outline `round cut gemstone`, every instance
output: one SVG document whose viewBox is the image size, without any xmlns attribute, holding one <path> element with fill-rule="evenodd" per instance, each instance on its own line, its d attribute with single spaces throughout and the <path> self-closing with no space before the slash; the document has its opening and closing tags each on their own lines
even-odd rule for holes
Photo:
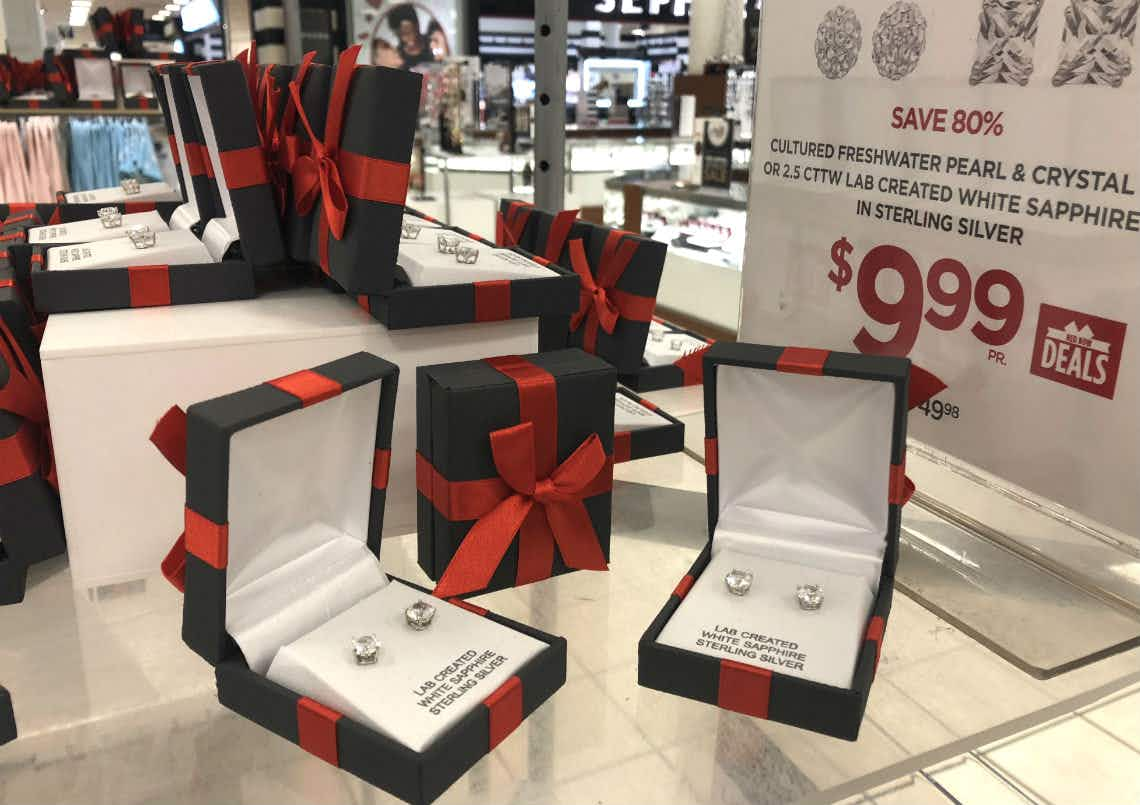
<svg viewBox="0 0 1140 805">
<path fill-rule="evenodd" d="M 353 639 L 352 644 L 353 653 L 357 664 L 366 665 L 376 663 L 379 656 L 381 645 L 374 635 L 368 634 Z"/>
<path fill-rule="evenodd" d="M 749 591 L 753 581 L 753 576 L 752 572 L 735 569 L 725 575 L 725 581 L 728 591 L 734 595 L 743 596 Z"/>
<path fill-rule="evenodd" d="M 426 629 L 431 623 L 435 614 L 435 607 L 425 601 L 419 600 L 406 609 L 406 619 L 409 626 L 417 631 Z"/>
<path fill-rule="evenodd" d="M 798 585 L 796 594 L 800 607 L 805 610 L 813 611 L 821 608 L 824 598 L 823 586 L 817 584 Z"/>
</svg>

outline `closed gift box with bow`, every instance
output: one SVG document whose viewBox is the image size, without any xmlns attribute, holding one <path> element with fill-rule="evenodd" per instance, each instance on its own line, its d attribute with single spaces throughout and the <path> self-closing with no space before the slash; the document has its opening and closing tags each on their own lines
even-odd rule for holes
<svg viewBox="0 0 1140 805">
<path fill-rule="evenodd" d="M 609 555 L 616 371 L 603 361 L 576 349 L 522 356 L 509 356 L 470 362 L 423 367 L 417 370 L 417 464 L 419 564 L 431 578 L 438 580 L 437 596 L 463 596 L 530 583 L 577 569 L 606 570 Z"/>
<path fill-rule="evenodd" d="M 419 74 L 383 67 L 357 65 L 358 45 L 341 54 L 330 90 L 322 131 L 308 117 L 300 83 L 296 79 L 289 85 L 289 94 L 299 119 L 299 128 L 308 138 L 308 152 L 297 155 L 292 170 L 293 202 L 296 214 L 315 216 L 308 258 L 347 292 L 355 294 L 380 294 L 392 290 L 410 169 L 409 165 L 417 122 L 422 79 Z"/>
<path fill-rule="evenodd" d="M 581 279 L 580 306 L 569 322 L 569 346 L 575 346 L 603 358 L 623 373 L 635 372 L 640 368 L 655 305 L 667 249 L 665 244 L 616 229 L 590 225 L 587 239 L 570 239 L 568 246 L 570 266 Z"/>
</svg>

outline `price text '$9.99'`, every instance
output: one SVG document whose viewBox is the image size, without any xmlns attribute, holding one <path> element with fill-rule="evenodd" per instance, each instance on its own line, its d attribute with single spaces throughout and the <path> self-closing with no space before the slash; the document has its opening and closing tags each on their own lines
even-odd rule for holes
<svg viewBox="0 0 1140 805">
<path fill-rule="evenodd" d="M 924 321 L 941 331 L 955 331 L 971 318 L 970 331 L 977 340 L 991 348 L 1009 343 L 1018 333 L 1024 313 L 1024 290 L 1019 280 L 1009 271 L 995 268 L 984 271 L 975 281 L 963 262 L 943 257 L 932 264 L 925 278 L 916 260 L 903 248 L 889 244 L 876 246 L 864 255 L 856 273 L 848 260 L 856 249 L 844 236 L 833 244 L 830 257 L 834 267 L 827 275 L 841 293 L 854 278 L 861 307 L 870 319 L 882 325 L 897 327 L 889 339 L 880 341 L 864 326 L 852 341 L 862 354 L 907 356 L 913 349 Z M 879 286 L 880 274 L 893 271 L 901 282 L 902 294 L 894 301 L 883 298 Z M 927 294 L 933 304 L 927 308 Z"/>
</svg>

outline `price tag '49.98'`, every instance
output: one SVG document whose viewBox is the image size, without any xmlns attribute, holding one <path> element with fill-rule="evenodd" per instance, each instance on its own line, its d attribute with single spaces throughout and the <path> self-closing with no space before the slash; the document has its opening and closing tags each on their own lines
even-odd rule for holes
<svg viewBox="0 0 1140 805">
<path fill-rule="evenodd" d="M 1024 313 L 1024 292 L 1020 280 L 1004 269 L 987 269 L 975 281 L 964 264 L 952 258 L 940 258 L 930 268 L 925 279 L 917 262 L 906 249 L 890 244 L 876 246 L 864 256 L 856 273 L 848 259 L 856 249 L 845 236 L 832 245 L 831 258 L 834 268 L 827 275 L 841 293 L 854 278 L 860 304 L 867 317 L 880 324 L 897 327 L 892 337 L 882 342 L 863 327 L 852 341 L 863 354 L 908 356 L 917 340 L 923 321 L 942 331 L 954 331 L 963 325 L 974 309 L 978 313 L 969 331 L 982 343 L 992 347 L 1006 345 L 1018 334 Z M 897 300 L 885 299 L 878 280 L 883 272 L 894 272 L 901 282 L 902 292 Z M 927 294 L 934 304 L 927 308 Z"/>
</svg>

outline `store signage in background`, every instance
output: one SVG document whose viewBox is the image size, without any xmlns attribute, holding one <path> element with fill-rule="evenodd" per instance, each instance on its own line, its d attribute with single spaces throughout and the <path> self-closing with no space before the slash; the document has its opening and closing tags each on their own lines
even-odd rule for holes
<svg viewBox="0 0 1140 805">
<path fill-rule="evenodd" d="M 716 118 L 705 121 L 704 132 L 701 148 L 701 186 L 727 188 L 731 185 L 732 173 L 733 126 L 727 118 Z"/>
<path fill-rule="evenodd" d="M 909 357 L 946 383 L 947 389 L 910 417 L 911 436 L 1108 526 L 1140 535 L 1136 488 L 1140 465 L 1136 412 L 1140 406 L 1140 129 L 1140 88 L 1134 38 L 1136 3 L 1089 0 L 845 0 L 763 4 L 741 328 L 741 339 Z"/>
<path fill-rule="evenodd" d="M 457 0 L 418 0 L 414 2 L 391 2 L 387 0 L 351 0 L 356 42 L 363 45 L 361 60 L 376 65 L 423 71 L 433 63 L 443 62 L 456 51 Z"/>
<path fill-rule="evenodd" d="M 654 23 L 684 23 L 688 21 L 692 0 L 568 0 L 568 18 L 574 20 Z M 534 19 L 535 0 L 477 0 L 479 16 L 517 17 Z"/>
</svg>

